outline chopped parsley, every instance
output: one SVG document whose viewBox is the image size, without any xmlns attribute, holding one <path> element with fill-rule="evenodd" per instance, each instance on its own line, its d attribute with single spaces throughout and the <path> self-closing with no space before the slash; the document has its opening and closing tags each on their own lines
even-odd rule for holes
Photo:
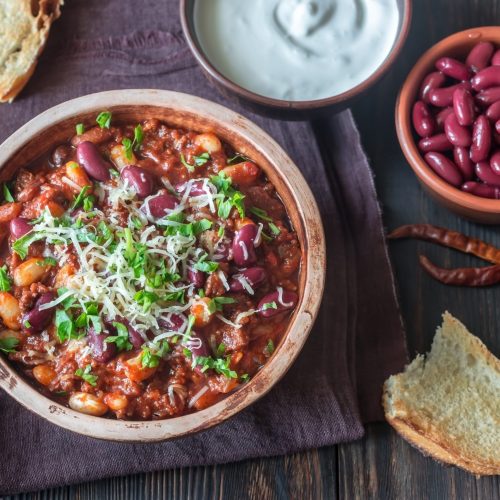
<svg viewBox="0 0 500 500">
<path fill-rule="evenodd" d="M 245 197 L 241 192 L 234 189 L 230 178 L 222 171 L 216 176 L 212 176 L 210 180 L 215 186 L 219 194 L 224 194 L 223 198 L 217 200 L 218 212 L 218 216 L 224 219 L 228 219 L 232 209 L 236 208 L 241 218 L 245 217 L 245 207 L 243 201 Z"/>
<path fill-rule="evenodd" d="M 81 135 L 83 134 L 85 129 L 84 128 L 84 124 L 82 123 L 78 123 L 76 126 L 76 131 L 77 135 Z"/>
<path fill-rule="evenodd" d="M 112 336 L 108 336 L 105 340 L 105 342 L 110 343 L 114 343 L 119 351 L 127 350 L 131 350 L 133 346 L 132 345 L 129 340 L 129 335 L 127 327 L 123 323 L 117 322 L 113 322 L 112 324 L 116 329 L 118 335 Z"/>
<path fill-rule="evenodd" d="M 222 311 L 225 304 L 231 304 L 236 302 L 234 298 L 228 297 L 216 297 L 212 299 L 211 299 L 208 305 L 208 309 L 210 314 L 212 314 L 218 311 Z"/>
<path fill-rule="evenodd" d="M 7 266 L 5 265 L 1 267 L 0 268 L 0 291 L 6 292 L 10 290 L 11 288 L 11 281 L 8 275 L 7 270 Z"/>
<path fill-rule="evenodd" d="M 92 210 L 95 199 L 93 196 L 87 196 L 88 191 L 91 189 L 91 186 L 84 186 L 79 193 L 75 199 L 71 207 L 71 211 L 81 206 L 83 207 L 86 212 Z"/>
<path fill-rule="evenodd" d="M 2 186 L 3 193 L 4 199 L 7 202 L 14 202 L 15 200 L 7 183 L 4 183 Z"/>
<path fill-rule="evenodd" d="M 207 219 L 203 219 L 195 222 L 187 223 L 178 222 L 176 225 L 168 226 L 164 234 L 167 236 L 181 235 L 187 237 L 195 237 L 212 227 L 213 223 Z M 182 214 L 182 220 L 184 220 L 184 215 Z M 177 222 L 176 220 L 171 222 Z M 169 216 L 169 218 L 173 216 Z"/>
<path fill-rule="evenodd" d="M 97 385 L 98 376 L 95 375 L 91 373 L 91 368 L 92 368 L 90 364 L 87 364 L 85 368 L 86 369 L 79 368 L 75 371 L 75 375 L 81 378 L 88 383 L 93 386 Z"/>
<path fill-rule="evenodd" d="M 58 262 L 55 258 L 51 257 L 46 257 L 41 261 L 37 261 L 37 265 L 44 266 L 55 266 L 59 263 Z"/>
<path fill-rule="evenodd" d="M 276 236 L 280 234 L 281 233 L 280 229 L 273 223 L 271 221 L 268 225 L 272 233 Z"/>
<path fill-rule="evenodd" d="M 242 154 L 239 153 L 227 160 L 227 164 L 230 165 L 235 164 L 233 163 L 238 163 L 249 160 L 250 159 Z"/>
<path fill-rule="evenodd" d="M 12 250 L 19 255 L 20 259 L 25 259 L 28 253 L 28 249 L 33 242 L 43 239 L 43 235 L 35 232 L 31 231 L 15 241 L 12 245 Z"/>
<path fill-rule="evenodd" d="M 220 265 L 216 262 L 211 261 L 207 261 L 208 256 L 207 254 L 203 254 L 196 264 L 195 262 L 194 268 L 197 270 L 207 273 L 211 273 L 217 270 L 219 266 Z"/>
<path fill-rule="evenodd" d="M 193 357 L 192 368 L 199 366 L 201 367 L 201 372 L 203 373 L 212 368 L 215 372 L 224 376 L 227 378 L 238 378 L 238 373 L 230 368 L 231 358 L 230 356 L 216 358 L 210 357 L 197 356 Z"/>
<path fill-rule="evenodd" d="M 264 303 L 261 309 L 263 310 L 261 311 L 265 311 L 269 309 L 278 309 L 278 307 L 275 301 L 271 301 L 273 302 Z"/>
<path fill-rule="evenodd" d="M 194 165 L 189 164 L 186 160 L 183 153 L 180 154 L 180 159 L 181 163 L 185 166 L 188 171 L 188 172 L 192 173 L 195 171 L 196 167 L 199 167 L 204 165 L 210 160 L 210 156 L 208 152 L 205 152 L 198 156 L 194 156 Z"/>
<path fill-rule="evenodd" d="M 71 315 L 65 310 L 57 309 L 55 315 L 55 322 L 56 332 L 58 337 L 61 342 L 71 339 L 77 338 L 78 336 L 76 332 L 76 326 Z"/>
<path fill-rule="evenodd" d="M 159 354 L 155 354 L 147 347 L 143 347 L 141 355 L 141 363 L 143 368 L 155 368 L 159 366 L 160 358 Z"/>
<path fill-rule="evenodd" d="M 15 347 L 19 344 L 19 340 L 17 338 L 13 337 L 7 337 L 5 338 L 0 338 L 0 351 L 4 352 L 5 353 L 15 352 Z"/>
<path fill-rule="evenodd" d="M 28 320 L 26 320 L 23 322 L 23 326 L 28 329 L 31 328 L 32 325 L 31 324 Z"/>
<path fill-rule="evenodd" d="M 271 356 L 275 349 L 274 342 L 273 343 L 272 339 L 269 339 L 267 344 L 264 350 L 264 353 L 269 356 Z"/>
<path fill-rule="evenodd" d="M 134 139 L 132 140 L 126 137 L 122 139 L 122 144 L 125 149 L 125 155 L 128 160 L 133 160 L 133 151 L 138 151 L 142 144 L 144 137 L 142 126 L 139 123 L 134 129 Z"/>
<path fill-rule="evenodd" d="M 264 210 L 254 206 L 250 208 L 250 212 L 266 222 L 272 222 L 273 220 L 272 218 L 268 216 L 267 212 Z"/>
<path fill-rule="evenodd" d="M 112 113 L 108 111 L 100 112 L 96 119 L 97 124 L 102 128 L 110 128 L 112 116 Z"/>
</svg>

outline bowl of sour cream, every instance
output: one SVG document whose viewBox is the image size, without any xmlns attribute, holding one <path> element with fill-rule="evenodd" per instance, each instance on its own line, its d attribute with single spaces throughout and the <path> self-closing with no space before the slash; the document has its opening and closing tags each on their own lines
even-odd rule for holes
<svg viewBox="0 0 500 500">
<path fill-rule="evenodd" d="M 402 48 L 409 29 L 411 14 L 411 0 L 181 0 L 181 16 L 183 29 L 190 48 L 210 79 L 221 89 L 256 111 L 276 117 L 300 119 L 345 108 L 350 100 L 371 86 L 392 64 Z"/>
</svg>

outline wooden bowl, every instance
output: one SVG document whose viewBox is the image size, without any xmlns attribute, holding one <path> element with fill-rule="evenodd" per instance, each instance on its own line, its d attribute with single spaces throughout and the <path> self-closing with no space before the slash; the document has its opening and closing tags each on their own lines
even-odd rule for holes
<svg viewBox="0 0 500 500">
<path fill-rule="evenodd" d="M 198 40 L 194 26 L 193 15 L 195 0 L 180 0 L 180 12 L 182 28 L 190 48 L 209 80 L 226 96 L 235 100 L 241 105 L 259 114 L 285 120 L 304 120 L 341 111 L 352 104 L 352 100 L 372 86 L 392 65 L 401 51 L 408 34 L 411 22 L 412 0 L 396 0 L 399 16 L 398 32 L 390 52 L 380 66 L 364 81 L 345 92 L 331 97 L 316 100 L 302 101 L 288 101 L 263 96 L 255 93 L 231 81 L 216 69 L 205 54 Z"/>
<path fill-rule="evenodd" d="M 283 201 L 302 246 L 303 256 L 300 280 L 300 301 L 291 318 L 290 325 L 272 357 L 251 381 L 220 402 L 199 412 L 170 419 L 150 421 L 123 421 L 90 416 L 72 410 L 45 397 L 22 378 L 5 357 L 0 356 L 0 387 L 28 409 L 55 424 L 78 433 L 97 438 L 117 441 L 144 442 L 167 440 L 201 431 L 220 423 L 243 409 L 267 393 L 283 376 L 296 358 L 308 336 L 320 307 L 324 285 L 325 269 L 325 242 L 321 218 L 313 195 L 298 169 L 278 144 L 263 131 L 247 119 L 217 104 L 185 94 L 158 90 L 121 90 L 92 94 L 63 103 L 44 112 L 19 129 L 0 146 L 0 179 L 7 180 L 22 166 L 26 165 L 73 135 L 76 123 L 92 124 L 100 110 L 110 110 L 117 121 L 136 121 L 156 117 L 173 126 L 200 131 L 212 131 L 239 151 L 257 162 L 274 185 Z"/>
<path fill-rule="evenodd" d="M 429 49 L 417 62 L 404 83 L 401 90 L 396 103 L 396 129 L 401 147 L 406 158 L 422 185 L 436 200 L 449 209 L 458 214 L 474 221 L 489 224 L 500 224 L 500 200 L 482 198 L 462 191 L 448 184 L 429 167 L 418 149 L 411 121 L 412 106 L 416 100 L 422 80 L 428 73 L 434 70 L 434 62 L 442 56 L 450 56 L 464 60 L 470 50 L 480 41 L 490 41 L 500 48 L 500 26 L 474 28 L 454 34 L 444 39 Z"/>
</svg>

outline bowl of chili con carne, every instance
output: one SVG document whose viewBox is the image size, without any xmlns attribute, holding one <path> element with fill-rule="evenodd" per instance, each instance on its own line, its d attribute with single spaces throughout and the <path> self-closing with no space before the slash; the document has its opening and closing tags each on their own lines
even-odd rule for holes
<svg viewBox="0 0 500 500">
<path fill-rule="evenodd" d="M 4 194 L 0 209 L 0 386 L 26 408 L 64 428 L 93 437 L 119 441 L 159 441 L 194 433 L 222 422 L 260 398 L 283 376 L 303 347 L 318 311 L 324 286 L 325 244 L 320 214 L 309 187 L 289 157 L 265 132 L 239 115 L 219 105 L 190 95 L 158 90 L 122 90 L 84 96 L 49 109 L 18 130 L 0 146 L 0 178 Z"/>
</svg>

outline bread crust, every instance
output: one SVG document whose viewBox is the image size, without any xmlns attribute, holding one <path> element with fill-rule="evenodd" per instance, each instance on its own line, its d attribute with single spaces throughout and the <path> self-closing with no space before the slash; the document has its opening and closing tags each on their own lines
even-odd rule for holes
<svg viewBox="0 0 500 500">
<path fill-rule="evenodd" d="M 19 9 L 24 9 L 32 18 L 32 22 L 39 34 L 38 40 L 33 38 L 27 40 L 27 45 L 24 49 L 21 54 L 26 60 L 25 68 L 23 72 L 16 75 L 3 85 L 3 87 L 0 81 L 0 102 L 12 102 L 21 91 L 34 73 L 38 60 L 46 44 L 52 23 L 60 16 L 60 8 L 64 4 L 64 0 L 38 0 L 38 11 L 35 17 L 32 14 L 32 0 L 19 0 Z"/>
<path fill-rule="evenodd" d="M 465 454 L 454 438 L 433 425 L 428 416 L 417 412 L 398 399 L 398 392 L 402 390 L 399 386 L 403 374 L 390 377 L 385 383 L 382 400 L 386 420 L 402 437 L 424 454 L 432 457 L 440 462 L 456 466 L 478 476 L 500 474 L 500 462 L 494 459 L 486 460 L 481 457 Z M 449 332 L 453 331 L 453 335 L 472 353 L 495 370 L 500 373 L 500 360 L 491 353 L 480 339 L 468 332 L 462 323 L 447 312 L 443 316 L 444 322 L 441 330 Z M 424 358 L 420 357 L 422 363 Z M 414 363 L 419 363 L 418 359 Z"/>
</svg>

